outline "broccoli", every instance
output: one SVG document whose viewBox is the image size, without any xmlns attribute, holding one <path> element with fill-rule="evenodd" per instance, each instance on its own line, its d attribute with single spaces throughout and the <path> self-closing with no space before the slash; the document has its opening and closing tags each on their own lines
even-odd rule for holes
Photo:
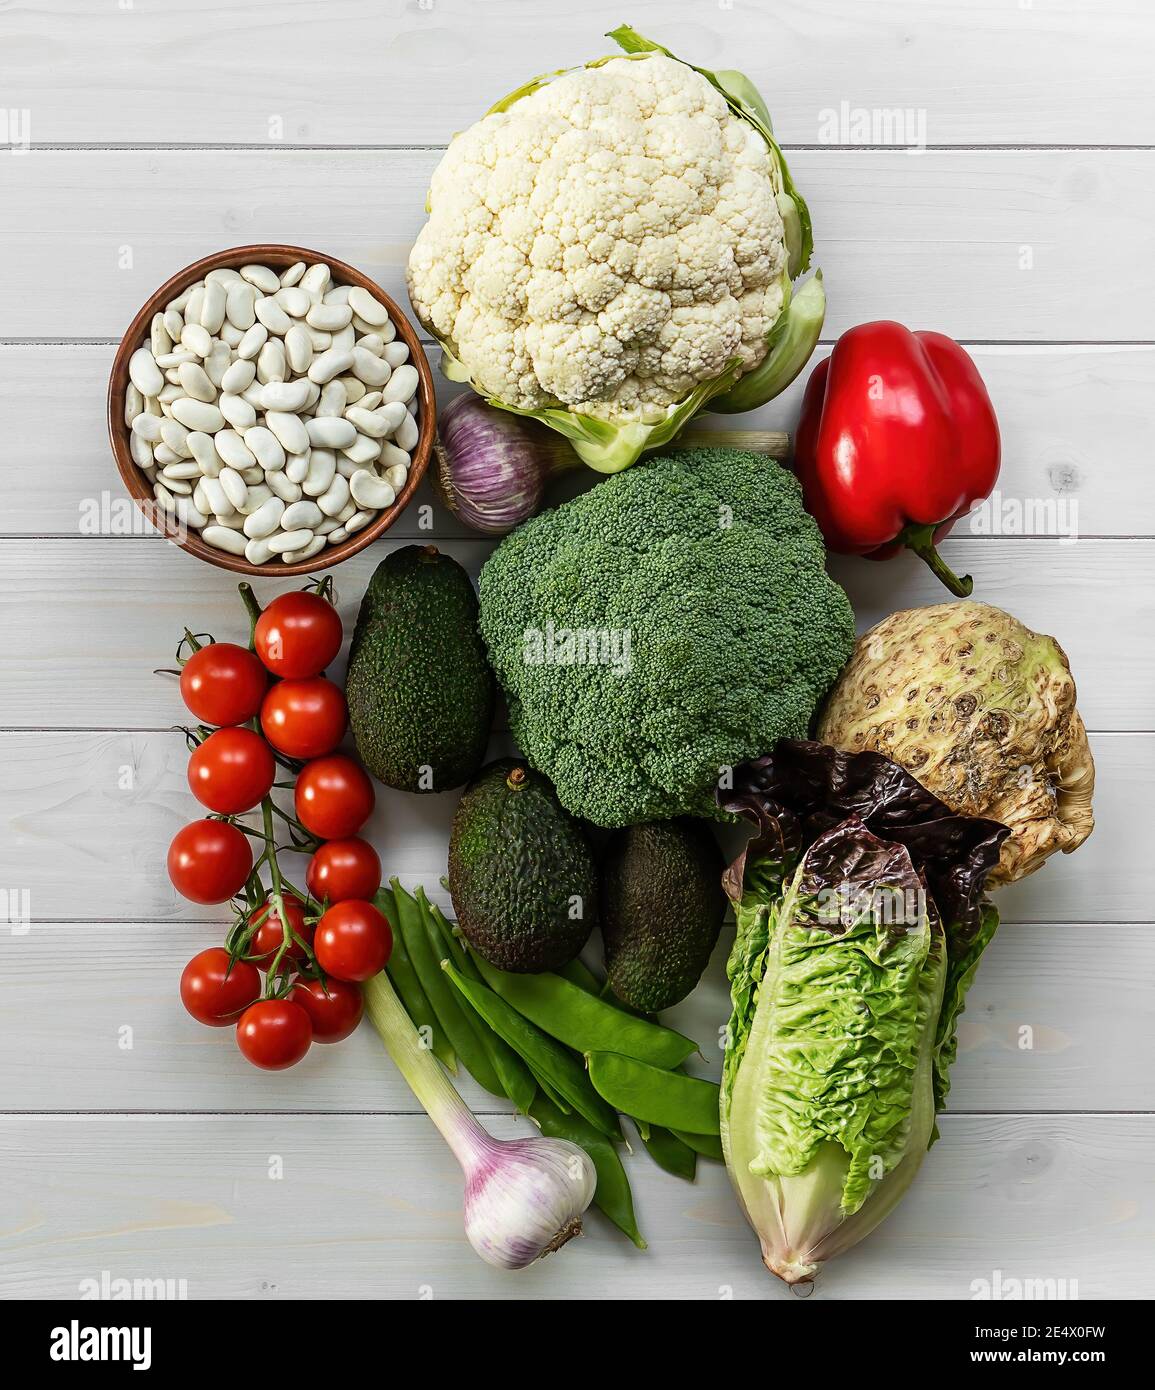
<svg viewBox="0 0 1155 1390">
<path fill-rule="evenodd" d="M 617 827 L 685 814 L 720 818 L 713 792 L 729 766 L 770 750 L 779 737 L 806 737 L 814 710 L 854 648 L 854 619 L 846 593 L 825 574 L 823 542 L 793 475 L 765 456 L 713 447 L 647 459 L 576 498 L 529 520 L 504 540 L 484 565 L 480 579 L 480 629 L 509 705 L 511 729 L 529 762 L 552 780 L 567 810 L 600 826 Z"/>
</svg>

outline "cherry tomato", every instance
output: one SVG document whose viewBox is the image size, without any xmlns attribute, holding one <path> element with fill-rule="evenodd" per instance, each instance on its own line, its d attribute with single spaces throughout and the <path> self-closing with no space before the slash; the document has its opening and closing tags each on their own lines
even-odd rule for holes
<svg viewBox="0 0 1155 1390">
<path fill-rule="evenodd" d="M 249 945 L 249 955 L 256 958 L 263 969 L 272 964 L 273 957 L 280 947 L 283 936 L 282 923 L 270 897 L 252 915 L 260 918 L 260 924 Z M 283 900 L 291 931 L 299 938 L 311 945 L 315 928 L 305 921 L 304 906 L 293 894 L 284 893 Z M 304 959 L 307 953 L 297 941 L 291 941 L 281 962 Z"/>
<path fill-rule="evenodd" d="M 306 870 L 305 881 L 310 894 L 321 904 L 327 900 L 330 904 L 352 898 L 371 899 L 381 886 L 381 863 L 376 851 L 363 838 L 334 839 L 322 845 L 313 855 Z"/>
<path fill-rule="evenodd" d="M 180 689 L 185 705 L 198 720 L 211 725 L 230 726 L 244 723 L 258 715 L 267 688 L 268 676 L 259 659 L 247 649 L 231 643 L 212 643 L 194 652 L 183 667 L 180 678 Z"/>
<path fill-rule="evenodd" d="M 226 727 L 214 732 L 192 752 L 188 766 L 188 783 L 195 797 L 209 809 L 220 814 L 238 814 L 253 809 L 269 791 L 276 775 L 275 759 L 266 741 L 250 728 Z"/>
<path fill-rule="evenodd" d="M 279 596 L 262 612 L 255 626 L 254 639 L 256 651 L 264 665 L 277 676 L 291 678 L 317 676 L 335 658 L 340 649 L 343 634 L 340 618 L 332 604 L 314 592 L 297 591 Z"/>
<path fill-rule="evenodd" d="M 300 1005 L 285 999 L 264 999 L 253 1003 L 242 1015 L 237 1026 L 237 1041 L 241 1052 L 253 1065 L 268 1070 L 280 1070 L 293 1066 L 307 1054 L 312 1040 L 312 1025 L 308 1014 Z"/>
<path fill-rule="evenodd" d="M 203 950 L 191 959 L 181 974 L 180 995 L 185 1008 L 194 1019 L 209 1026 L 228 1026 L 237 1022 L 237 1016 L 261 995 L 261 983 L 259 971 L 250 963 L 232 958 L 223 947 L 214 947 Z"/>
<path fill-rule="evenodd" d="M 357 984 L 334 979 L 324 981 L 300 979 L 295 983 L 288 997 L 306 1011 L 312 1024 L 314 1041 L 320 1043 L 334 1043 L 343 1040 L 354 1031 L 361 1019 L 364 1005 L 361 990 Z"/>
<path fill-rule="evenodd" d="M 226 902 L 241 890 L 252 869 L 252 854 L 248 840 L 242 831 L 232 824 L 208 819 L 202 819 L 190 823 L 177 832 L 170 845 L 167 861 L 169 877 L 177 891 L 188 900 L 202 904 L 216 904 Z"/>
<path fill-rule="evenodd" d="M 353 758 L 339 753 L 311 761 L 299 773 L 295 788 L 295 808 L 297 819 L 313 834 L 325 840 L 338 840 L 353 836 L 364 824 L 372 812 L 375 802 L 375 794 L 369 776 Z"/>
<path fill-rule="evenodd" d="M 325 974 L 340 980 L 361 982 L 370 978 L 385 967 L 392 950 L 392 934 L 387 920 L 371 902 L 355 899 L 349 899 L 331 906 L 322 916 L 316 930 L 315 952 L 318 963 Z"/>
<path fill-rule="evenodd" d="M 319 757 L 332 751 L 341 740 L 346 727 L 347 708 L 343 691 L 327 678 L 317 677 L 283 680 L 274 684 L 265 697 L 261 709 L 261 725 L 266 737 L 275 749 L 290 757 L 308 759 Z"/>
</svg>

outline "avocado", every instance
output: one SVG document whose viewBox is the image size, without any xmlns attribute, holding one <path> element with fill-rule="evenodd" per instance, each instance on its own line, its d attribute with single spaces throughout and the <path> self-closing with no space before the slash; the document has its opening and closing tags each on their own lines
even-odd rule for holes
<svg viewBox="0 0 1155 1390">
<path fill-rule="evenodd" d="M 346 685 L 350 723 L 360 758 L 369 771 L 386 785 L 412 792 L 439 792 L 461 785 L 475 775 L 484 759 L 492 721 L 495 685 L 477 628 L 478 603 L 470 578 L 456 561 L 431 546 L 404 546 L 379 563 L 363 595 L 350 648 Z"/>
<path fill-rule="evenodd" d="M 596 865 L 583 828 L 561 805 L 550 782 L 516 759 L 502 759 L 488 765 L 465 791 L 455 816 L 450 840 L 448 884 L 460 929 L 468 942 L 491 964 L 510 973 L 536 973 L 553 970 L 572 960 L 583 947 L 598 917 L 598 879 Z"/>
<path fill-rule="evenodd" d="M 698 983 L 717 941 L 726 901 L 721 885 L 723 858 L 706 824 L 688 818 L 639 824 L 618 831 L 609 840 L 602 868 L 601 920 L 608 984 L 621 1002 L 646 1013 L 668 1008 L 686 997 Z"/>
</svg>

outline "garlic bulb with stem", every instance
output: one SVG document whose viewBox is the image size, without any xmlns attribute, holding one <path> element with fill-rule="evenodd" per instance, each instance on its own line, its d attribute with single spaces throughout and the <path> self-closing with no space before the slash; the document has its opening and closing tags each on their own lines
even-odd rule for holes
<svg viewBox="0 0 1155 1390">
<path fill-rule="evenodd" d="M 540 1136 L 500 1141 L 489 1134 L 475 1118 L 430 1050 L 426 1049 L 384 971 L 364 985 L 365 1009 L 392 1059 L 457 1158 L 465 1176 L 464 1217 L 466 1235 L 478 1255 L 489 1264 L 501 1269 L 521 1269 L 560 1247 L 582 1231 L 582 1216 L 594 1196 L 596 1174 L 592 1161 L 582 1148 L 568 1141 Z"/>
</svg>

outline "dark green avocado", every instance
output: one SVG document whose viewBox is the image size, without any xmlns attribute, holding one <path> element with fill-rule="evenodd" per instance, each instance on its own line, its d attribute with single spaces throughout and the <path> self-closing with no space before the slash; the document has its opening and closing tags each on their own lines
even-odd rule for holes
<svg viewBox="0 0 1155 1390">
<path fill-rule="evenodd" d="M 646 1013 L 664 1010 L 686 997 L 697 985 L 717 941 L 726 903 L 721 884 L 724 859 L 706 824 L 686 819 L 642 823 L 619 831 L 610 838 L 602 868 L 601 919 L 608 982 L 614 994 L 627 1005 Z"/>
<path fill-rule="evenodd" d="M 431 546 L 408 546 L 393 552 L 377 566 L 362 599 L 351 644 L 346 684 L 350 723 L 359 756 L 369 771 L 386 785 L 412 792 L 439 792 L 462 785 L 476 774 L 484 759 L 492 721 L 495 685 L 477 628 L 478 601 L 468 575 L 457 562 Z"/>
<path fill-rule="evenodd" d="M 460 929 L 471 946 L 498 969 L 517 973 L 552 971 L 572 960 L 580 952 L 597 920 L 599 876 L 583 827 L 562 807 L 550 782 L 518 760 L 505 759 L 489 764 L 464 793 L 454 820 L 449 849 L 449 888 Z"/>
</svg>

